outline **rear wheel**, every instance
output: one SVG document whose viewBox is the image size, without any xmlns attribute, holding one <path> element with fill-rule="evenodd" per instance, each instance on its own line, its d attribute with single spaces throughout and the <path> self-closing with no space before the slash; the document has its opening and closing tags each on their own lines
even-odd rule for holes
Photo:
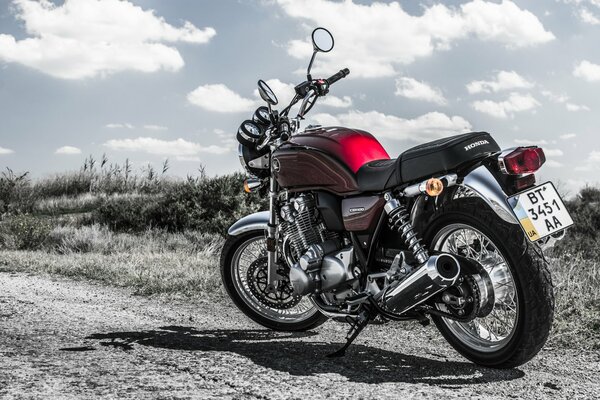
<svg viewBox="0 0 600 400">
<path fill-rule="evenodd" d="M 489 310 L 470 322 L 460 322 L 444 317 L 433 317 L 438 329 L 450 344 L 465 357 L 479 364 L 491 367 L 508 368 L 523 364 L 535 356 L 547 340 L 553 319 L 554 299 L 550 273 L 540 248 L 526 239 L 520 227 L 501 220 L 487 205 L 477 198 L 457 199 L 441 208 L 431 218 L 425 238 L 429 249 L 456 254 L 477 261 L 483 268 L 481 274 L 493 289 L 489 295 Z M 440 304 L 439 309 L 447 311 Z"/>
<path fill-rule="evenodd" d="M 316 327 L 326 321 L 326 317 L 321 314 L 312 304 L 308 298 L 295 295 L 289 282 L 282 282 L 274 292 L 267 292 L 267 252 L 264 231 L 260 230 L 237 236 L 231 236 L 226 240 L 221 257 L 221 274 L 223 283 L 230 297 L 239 309 L 247 316 L 261 325 L 274 330 L 291 331 L 300 331 Z"/>
</svg>

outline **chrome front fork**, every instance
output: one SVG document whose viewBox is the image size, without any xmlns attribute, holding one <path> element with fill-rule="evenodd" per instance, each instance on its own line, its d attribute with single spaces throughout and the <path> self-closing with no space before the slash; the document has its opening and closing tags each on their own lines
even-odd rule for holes
<svg viewBox="0 0 600 400">
<path fill-rule="evenodd" d="M 278 266 L 277 241 L 277 222 L 278 218 L 277 213 L 277 200 L 279 187 L 277 182 L 272 173 L 271 174 L 269 188 L 269 219 L 267 229 L 266 241 L 267 247 L 267 262 L 268 267 L 267 272 L 268 284 L 266 290 L 267 292 L 271 292 L 275 291 L 278 285 L 278 281 L 282 279 L 278 272 L 279 264 Z"/>
</svg>

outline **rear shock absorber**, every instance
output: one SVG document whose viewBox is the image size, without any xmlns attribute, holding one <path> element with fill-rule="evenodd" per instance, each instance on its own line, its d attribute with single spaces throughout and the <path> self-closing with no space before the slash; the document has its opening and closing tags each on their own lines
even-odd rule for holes
<svg viewBox="0 0 600 400">
<path fill-rule="evenodd" d="M 404 205 L 403 205 L 388 192 L 384 197 L 386 201 L 384 208 L 389 217 L 390 228 L 400 233 L 408 248 L 413 254 L 415 259 L 420 265 L 425 263 L 429 258 L 429 254 L 422 244 L 415 231 L 410 221 L 410 216 L 408 211 Z"/>
</svg>

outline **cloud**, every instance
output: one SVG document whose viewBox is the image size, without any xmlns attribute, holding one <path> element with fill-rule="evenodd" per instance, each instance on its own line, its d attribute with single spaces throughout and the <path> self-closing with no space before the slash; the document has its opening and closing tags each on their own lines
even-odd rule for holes
<svg viewBox="0 0 600 400">
<path fill-rule="evenodd" d="M 447 102 L 439 88 L 435 88 L 424 82 L 408 77 L 401 77 L 396 80 L 396 95 L 416 100 L 420 100 L 435 103 L 439 105 L 445 105 Z"/>
<path fill-rule="evenodd" d="M 544 166 L 552 168 L 559 168 L 563 166 L 563 163 L 559 162 L 555 160 L 546 160 L 544 164 Z"/>
<path fill-rule="evenodd" d="M 546 140 L 542 139 L 537 140 L 525 139 L 514 139 L 514 142 L 517 144 L 529 146 L 530 145 L 537 145 L 539 146 L 548 144 L 548 142 Z"/>
<path fill-rule="evenodd" d="M 379 138 L 386 138 L 396 140 L 405 140 L 417 142 L 423 142 L 453 134 L 465 132 L 471 130 L 471 124 L 460 116 L 451 116 L 438 112 L 431 112 L 412 119 L 406 119 L 391 115 L 387 115 L 376 111 L 362 112 L 353 110 L 346 113 L 335 115 L 322 113 L 311 116 L 310 119 L 322 125 L 335 125 L 367 130 Z"/>
<path fill-rule="evenodd" d="M 522 112 L 534 109 L 540 106 L 540 103 L 532 96 L 528 94 L 511 93 L 507 100 L 498 102 L 490 100 L 474 101 L 471 106 L 476 110 L 497 118 L 506 118 L 514 116 L 515 113 Z"/>
<path fill-rule="evenodd" d="M 108 75 L 122 71 L 130 70 L 149 73 L 161 70 L 176 71 L 183 67 L 184 62 L 179 52 L 172 44 L 177 42 L 194 43 L 207 43 L 216 33 L 212 27 L 201 29 L 186 21 L 181 28 L 174 27 L 150 10 L 145 10 L 127 1 L 113 0 L 66 0 L 62 5 L 56 5 L 49 1 L 13 0 L 16 18 L 24 23 L 28 37 L 20 40 L 9 34 L 0 34 L 0 60 L 22 64 L 57 78 L 66 79 L 82 79 Z"/>
<path fill-rule="evenodd" d="M 556 94 L 548 90 L 542 90 L 541 93 L 543 96 L 547 98 L 553 102 L 562 104 L 567 102 L 570 99 L 568 95 L 562 94 Z"/>
<path fill-rule="evenodd" d="M 568 140 L 576 137 L 577 135 L 573 133 L 568 133 L 570 134 L 564 134 L 559 136 L 560 139 L 564 140 Z"/>
<path fill-rule="evenodd" d="M 572 112 L 583 111 L 590 111 L 590 109 L 588 106 L 584 105 L 580 105 L 572 103 L 566 103 L 566 105 L 565 105 L 567 110 Z"/>
<path fill-rule="evenodd" d="M 594 14 L 587 9 L 586 8 L 582 8 L 579 12 L 579 18 L 580 18 L 582 22 L 593 25 L 597 25 L 600 24 L 600 19 Z"/>
<path fill-rule="evenodd" d="M 81 154 L 81 150 L 79 148 L 71 146 L 65 146 L 58 148 L 55 152 L 55 154 L 70 155 L 74 155 Z"/>
<path fill-rule="evenodd" d="M 103 145 L 112 150 L 138 152 L 142 152 L 155 155 L 181 157 L 191 157 L 196 156 L 200 153 L 223 154 L 230 152 L 231 148 L 227 146 L 221 146 L 215 145 L 205 146 L 195 143 L 187 141 L 181 138 L 169 141 L 146 137 L 139 137 L 135 139 L 113 139 L 108 141 Z"/>
<path fill-rule="evenodd" d="M 230 89 L 225 84 L 213 84 L 201 86 L 188 94 L 188 101 L 193 104 L 209 111 L 226 113 L 247 112 L 252 112 L 256 108 L 266 103 L 261 99 L 257 88 L 253 93 L 255 99 L 247 98 Z M 287 106 L 295 96 L 295 85 L 290 83 L 283 82 L 278 79 L 270 79 L 265 81 L 273 91 L 278 99 L 278 107 L 283 108 Z M 342 98 L 329 94 L 325 97 L 320 97 L 317 104 L 337 108 L 349 108 L 352 104 L 352 100 L 348 95 Z"/>
<path fill-rule="evenodd" d="M 493 80 L 485 81 L 482 80 L 478 81 L 473 81 L 466 85 L 467 91 L 471 94 L 496 92 L 514 89 L 527 89 L 533 87 L 534 85 L 516 72 L 514 71 L 499 71 Z"/>
<path fill-rule="evenodd" d="M 581 165 L 575 168 L 575 170 L 580 171 L 596 171 L 600 169 L 600 151 L 595 150 L 590 152 L 588 156 Z"/>
<path fill-rule="evenodd" d="M 5 155 L 14 153 L 14 151 L 10 149 L 6 148 L 0 147 L 0 155 Z"/>
<path fill-rule="evenodd" d="M 586 60 L 583 60 L 574 68 L 573 73 L 574 76 L 592 82 L 600 81 L 600 65 L 592 63 Z"/>
<path fill-rule="evenodd" d="M 158 131 L 164 131 L 168 130 L 168 127 L 164 126 L 151 124 L 148 124 L 143 126 L 143 128 L 147 130 Z"/>
<path fill-rule="evenodd" d="M 526 47 L 554 40 L 554 35 L 546 30 L 535 14 L 520 8 L 512 1 L 504 0 L 500 4 L 489 1 L 475 0 L 453 8 L 442 4 L 424 6 L 422 15 L 412 15 L 406 12 L 398 2 L 385 3 L 357 4 L 350 0 L 338 2 L 323 0 L 276 0 L 288 16 L 308 21 L 308 26 L 326 26 L 336 37 L 335 49 L 325 57 L 319 57 L 315 66 L 315 72 L 331 73 L 347 66 L 351 71 L 350 77 L 380 77 L 397 75 L 397 65 L 407 65 L 420 58 L 430 56 L 434 51 L 447 50 L 458 40 L 473 37 L 480 40 L 499 43 L 508 48 Z M 308 35 L 302 39 L 292 40 L 287 45 L 288 53 L 295 58 L 307 59 L 313 50 Z"/>
<path fill-rule="evenodd" d="M 132 124 L 128 123 L 110 123 L 105 125 L 105 128 L 112 129 L 134 129 L 134 127 Z"/>
<path fill-rule="evenodd" d="M 187 98 L 189 102 L 205 110 L 224 113 L 233 113 L 246 112 L 257 106 L 257 102 L 255 100 L 244 98 L 223 84 L 209 84 L 200 86 L 188 94 Z"/>
<path fill-rule="evenodd" d="M 563 151 L 559 149 L 554 149 L 544 148 L 544 154 L 548 157 L 560 157 L 564 155 Z"/>
</svg>

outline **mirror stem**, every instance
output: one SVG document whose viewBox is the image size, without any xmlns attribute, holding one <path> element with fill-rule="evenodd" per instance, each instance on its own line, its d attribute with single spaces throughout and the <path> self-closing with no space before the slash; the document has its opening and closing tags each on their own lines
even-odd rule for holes
<svg viewBox="0 0 600 400">
<path fill-rule="evenodd" d="M 312 80 L 311 73 L 312 66 L 316 55 L 317 53 L 317 51 L 313 51 L 313 52 L 307 71 L 307 80 L 310 81 Z"/>
</svg>

